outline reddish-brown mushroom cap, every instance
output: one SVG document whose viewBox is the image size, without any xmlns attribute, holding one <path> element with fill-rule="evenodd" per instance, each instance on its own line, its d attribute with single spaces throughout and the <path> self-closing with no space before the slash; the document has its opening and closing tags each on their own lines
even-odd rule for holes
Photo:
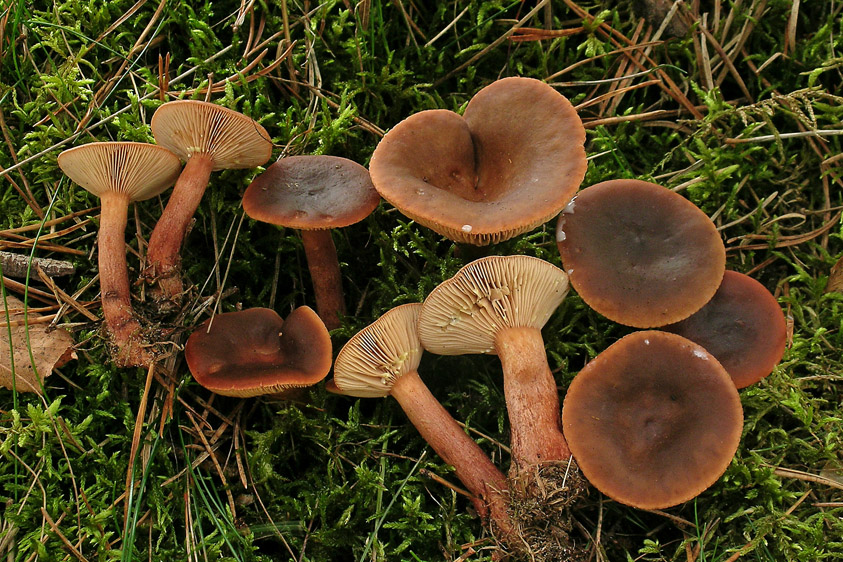
<svg viewBox="0 0 843 562">
<path fill-rule="evenodd" d="M 404 120 L 385 135 L 374 152 L 370 165 L 372 179 L 381 196 L 410 218 L 455 241 L 481 245 L 502 241 L 540 225 L 556 215 L 576 192 L 584 176 L 587 165 L 584 147 L 585 131 L 576 111 L 567 99 L 545 83 L 529 78 L 514 77 L 499 80 L 480 90 L 468 104 L 463 116 L 444 110 L 423 111 Z"/>
<path fill-rule="evenodd" d="M 622 503 L 643 509 L 661 509 L 689 500 L 713 484 L 724 472 L 736 452 L 742 429 L 743 416 L 738 393 L 728 374 L 716 360 L 700 346 L 680 336 L 660 331 L 643 331 L 628 335 L 612 345 L 583 368 L 567 390 L 562 413 L 563 429 L 573 455 L 586 478 L 603 493 Z"/>
<path fill-rule="evenodd" d="M 273 164 L 253 181 L 244 193 L 243 204 L 245 212 L 254 219 L 274 224 L 301 229 L 303 243 L 314 288 L 317 309 L 328 329 L 340 327 L 340 316 L 346 312 L 338 257 L 329 229 L 347 226 L 361 221 L 373 211 L 381 198 L 372 185 L 369 173 L 363 166 L 344 158 L 332 156 L 313 155 L 284 158 Z"/>
<path fill-rule="evenodd" d="M 283 158 L 268 167 L 265 172 L 256 177 L 244 193 L 243 206 L 247 215 L 259 221 L 300 229 L 324 229 L 344 227 L 362 221 L 377 207 L 380 197 L 372 184 L 368 169 L 350 160 L 335 156 L 313 155 Z"/>
<path fill-rule="evenodd" d="M 720 287 L 713 297 L 702 309 L 683 321 L 666 326 L 664 330 L 678 334 L 691 340 L 703 347 L 716 358 L 731 376 L 737 388 L 743 388 L 755 383 L 768 376 L 783 356 L 786 344 L 786 322 L 782 311 L 775 298 L 762 284 L 748 276 L 734 271 L 726 271 Z"/>
<path fill-rule="evenodd" d="M 637 180 L 611 180 L 583 189 L 560 215 L 557 230 L 557 242 L 564 266 L 573 286 L 586 303 L 599 313 L 618 323 L 641 328 L 657 327 L 682 320 L 701 308 L 716 292 L 725 271 L 725 248 L 714 224 L 700 209 L 678 194 L 655 184 Z"/>
<path fill-rule="evenodd" d="M 221 314 L 205 322 L 189 337 L 185 347 L 185 356 L 190 370 L 197 382 L 215 393 L 230 396 L 246 397 L 275 393 L 289 388 L 313 385 L 322 380 L 330 370 L 332 353 L 330 337 L 324 325 L 313 310 L 307 307 L 298 307 L 284 321 L 272 309 L 256 308 Z"/>
<path fill-rule="evenodd" d="M 172 151 L 186 162 L 195 154 L 210 154 L 213 159 L 212 170 L 252 168 L 265 164 L 271 156 L 272 144 L 268 133 L 262 126 L 244 114 L 209 102 L 194 100 L 178 100 L 163 104 L 155 112 L 150 124 L 156 142 Z"/>
</svg>

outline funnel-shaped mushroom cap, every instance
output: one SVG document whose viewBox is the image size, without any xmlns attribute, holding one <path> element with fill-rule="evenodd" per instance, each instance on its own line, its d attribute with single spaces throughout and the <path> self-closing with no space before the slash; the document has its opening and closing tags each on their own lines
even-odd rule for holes
<svg viewBox="0 0 843 562">
<path fill-rule="evenodd" d="M 181 164 L 177 156 L 165 148 L 151 144 L 130 142 L 94 142 L 63 151 L 58 158 L 58 163 L 63 172 L 73 181 L 91 193 L 99 197 L 108 192 L 119 192 L 126 193 L 131 201 L 140 201 L 156 196 L 174 184 L 181 170 Z"/>
<path fill-rule="evenodd" d="M 285 389 L 316 384 L 329 373 L 331 362 L 331 343 L 329 335 L 322 322 L 313 310 L 305 306 L 294 309 L 284 321 L 272 309 L 256 308 L 221 314 L 205 322 L 188 338 L 185 348 L 185 356 L 190 370 L 197 382 L 215 393 L 229 396 L 248 397 L 279 392 Z"/>
<path fill-rule="evenodd" d="M 611 346 L 584 367 L 569 387 L 563 405 L 563 431 L 573 455 L 586 478 L 603 493 L 622 503 L 645 509 L 665 508 L 691 499 L 711 485 L 722 475 L 736 452 L 742 429 L 743 415 L 737 391 L 729 376 L 718 362 L 700 346 L 680 336 L 660 331 L 643 331 L 628 335 Z"/>
<path fill-rule="evenodd" d="M 423 351 L 416 330 L 421 304 L 405 304 L 392 309 L 351 338 L 337 356 L 334 367 L 334 379 L 327 385 L 328 390 L 355 397 L 383 397 L 390 393 L 395 382 L 406 373 L 417 370 Z"/>
<path fill-rule="evenodd" d="M 370 165 L 372 179 L 381 196 L 410 218 L 452 240 L 480 245 L 502 241 L 540 225 L 556 215 L 575 193 L 583 179 L 587 165 L 584 147 L 585 131 L 576 111 L 567 99 L 545 83 L 534 79 L 514 77 L 499 80 L 480 90 L 468 104 L 463 116 L 444 110 L 422 111 L 401 122 L 385 135 L 374 152 Z"/>
<path fill-rule="evenodd" d="M 661 326 L 684 319 L 701 308 L 715 293 L 725 272 L 725 248 L 714 224 L 700 209 L 678 194 L 655 184 L 636 180 L 611 180 L 584 189 L 560 215 L 557 230 L 557 242 L 564 266 L 574 287 L 586 303 L 599 313 L 618 323 L 641 328 Z"/>
<path fill-rule="evenodd" d="M 246 214 L 259 221 L 300 229 L 323 229 L 344 227 L 361 221 L 377 207 L 380 197 L 372 184 L 368 169 L 348 159 L 332 156 L 314 155 L 284 158 L 269 166 L 266 171 L 254 179 L 244 194 L 243 205 Z"/>
<path fill-rule="evenodd" d="M 463 267 L 450 279 L 442 283 L 430 293 L 424 302 L 419 320 L 419 335 L 426 350 L 443 355 L 453 355 L 478 353 L 495 354 L 495 337 L 501 329 L 529 327 L 541 329 L 568 293 L 568 278 L 564 271 L 541 259 L 520 255 L 509 256 L 491 256 L 474 261 Z"/>
<path fill-rule="evenodd" d="M 762 284 L 748 276 L 734 271 L 726 271 L 722 283 L 712 299 L 700 310 L 685 320 L 665 327 L 664 329 L 687 338 L 702 346 L 717 359 L 731 376 L 737 388 L 743 388 L 755 383 L 768 376 L 784 354 L 787 330 L 784 316 L 775 298 Z"/>
<path fill-rule="evenodd" d="M 251 168 L 262 165 L 268 161 L 271 156 L 272 144 L 266 130 L 252 119 L 238 112 L 212 103 L 194 100 L 179 100 L 163 104 L 156 111 L 151 121 L 151 128 L 157 144 L 168 148 L 186 162 L 193 154 L 210 154 L 214 160 L 213 170 Z"/>
</svg>

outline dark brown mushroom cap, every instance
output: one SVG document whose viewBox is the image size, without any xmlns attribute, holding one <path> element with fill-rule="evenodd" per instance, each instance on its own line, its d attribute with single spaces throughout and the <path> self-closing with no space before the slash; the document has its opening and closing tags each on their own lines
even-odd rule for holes
<svg viewBox="0 0 843 562">
<path fill-rule="evenodd" d="M 559 212 L 575 193 L 584 176 L 587 165 L 584 147 L 585 131 L 576 111 L 567 99 L 545 83 L 534 79 L 514 77 L 496 81 L 479 91 L 468 104 L 463 116 L 444 110 L 422 111 L 404 120 L 386 134 L 374 152 L 370 165 L 372 179 L 381 196 L 410 218 L 455 241 L 481 245 L 502 241 L 542 224 Z"/>
<path fill-rule="evenodd" d="M 562 411 L 563 431 L 574 457 L 586 478 L 603 493 L 622 503 L 644 509 L 661 509 L 689 500 L 710 486 L 722 475 L 736 452 L 742 429 L 743 415 L 737 390 L 723 367 L 699 345 L 677 335 L 658 331 L 643 331 L 628 335 L 611 346 L 586 365 L 575 378 L 567 391 Z"/>
<path fill-rule="evenodd" d="M 703 347 L 716 358 L 731 376 L 737 388 L 743 388 L 755 383 L 769 375 L 782 358 L 786 344 L 786 321 L 779 305 L 775 298 L 762 284 L 748 276 L 734 271 L 726 271 L 722 283 L 712 299 L 696 313 L 681 322 L 665 326 L 664 330 L 678 334 L 691 340 Z"/>
<path fill-rule="evenodd" d="M 181 163 L 175 154 L 163 147 L 151 144 L 132 142 L 94 142 L 63 151 L 58 158 L 58 163 L 63 172 L 73 181 L 91 193 L 99 197 L 108 192 L 121 192 L 126 194 L 131 201 L 140 201 L 156 196 L 174 184 L 181 171 Z"/>
<path fill-rule="evenodd" d="M 284 321 L 272 309 L 258 308 L 220 314 L 205 322 L 188 338 L 185 348 L 185 356 L 190 370 L 197 382 L 215 393 L 230 396 L 247 397 L 275 393 L 288 388 L 313 385 L 323 379 L 330 370 L 332 354 L 330 337 L 323 323 L 311 308 L 304 306 L 294 309 Z"/>
<path fill-rule="evenodd" d="M 658 185 L 638 180 L 611 180 L 583 189 L 560 215 L 557 230 L 557 244 L 572 285 L 587 304 L 601 314 L 618 323 L 641 328 L 657 327 L 682 320 L 701 308 L 716 292 L 725 271 L 725 248 L 714 224 L 698 207 L 678 194 Z"/>
<path fill-rule="evenodd" d="M 246 214 L 259 221 L 300 229 L 320 229 L 344 227 L 361 221 L 377 207 L 380 197 L 372 184 L 368 169 L 350 160 L 335 156 L 313 155 L 283 158 L 268 167 L 265 172 L 256 177 L 245 191 L 243 205 Z"/>
<path fill-rule="evenodd" d="M 194 154 L 210 154 L 213 159 L 213 170 L 253 168 L 265 164 L 271 156 L 272 146 L 269 134 L 261 125 L 242 113 L 208 102 L 193 100 L 176 100 L 161 105 L 154 114 L 150 124 L 156 142 L 170 150 L 185 162 Z"/>
</svg>

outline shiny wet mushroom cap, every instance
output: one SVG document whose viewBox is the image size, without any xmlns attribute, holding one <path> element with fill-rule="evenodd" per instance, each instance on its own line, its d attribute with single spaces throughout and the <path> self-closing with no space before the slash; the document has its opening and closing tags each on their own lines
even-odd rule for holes
<svg viewBox="0 0 843 562">
<path fill-rule="evenodd" d="M 739 389 L 758 382 L 770 374 L 783 356 L 787 337 L 786 321 L 779 305 L 775 298 L 762 284 L 748 276 L 734 271 L 726 271 L 722 283 L 712 299 L 700 310 L 688 318 L 678 323 L 669 325 L 662 329 L 683 336 L 702 346 L 718 360 L 730 375 Z"/>
<path fill-rule="evenodd" d="M 265 171 L 254 179 L 244 193 L 243 206 L 248 216 L 260 221 L 300 229 L 327 229 L 348 226 L 364 219 L 377 207 L 380 197 L 372 184 L 368 169 L 346 158 L 323 155 L 283 157 L 268 167 Z"/>
<path fill-rule="evenodd" d="M 622 503 L 644 509 L 662 509 L 691 499 L 713 484 L 727 468 L 737 449 L 742 429 L 743 415 L 737 391 L 728 374 L 716 360 L 700 346 L 680 336 L 662 331 L 641 331 L 626 336 L 605 350 L 583 368 L 569 387 L 563 405 L 563 430 L 573 455 L 584 475 L 601 492 Z"/>
<path fill-rule="evenodd" d="M 263 222 L 300 229 L 314 288 L 317 310 L 329 330 L 341 326 L 340 316 L 346 312 L 339 262 L 330 229 L 348 226 L 364 220 L 377 206 L 381 198 L 372 184 L 368 170 L 355 162 L 341 157 L 318 155 L 310 155 L 284 158 L 269 166 L 265 172 L 256 177 L 244 193 L 243 206 L 248 216 Z"/>
<path fill-rule="evenodd" d="M 585 302 L 597 312 L 618 323 L 641 328 L 663 326 L 686 318 L 701 308 L 716 292 L 725 271 L 725 248 L 714 224 L 700 209 L 683 197 L 659 185 L 637 180 L 611 180 L 583 189 L 560 215 L 557 228 L 557 244 L 572 285 Z"/>
<path fill-rule="evenodd" d="M 230 396 L 245 397 L 276 393 L 289 388 L 313 385 L 322 380 L 330 370 L 332 355 L 330 337 L 324 325 L 313 310 L 307 307 L 298 307 L 283 321 L 273 309 L 257 308 L 220 314 L 206 321 L 191 334 L 185 346 L 185 355 L 190 371 L 199 384 L 218 394 Z"/>
<path fill-rule="evenodd" d="M 370 163 L 372 179 L 381 196 L 408 217 L 454 241 L 482 245 L 503 241 L 546 222 L 564 207 L 579 187 L 587 166 L 584 148 L 585 131 L 576 111 L 567 99 L 545 83 L 530 78 L 512 77 L 496 81 L 479 91 L 468 104 L 463 116 L 447 110 L 428 110 L 410 116 L 387 133 L 376 148 Z"/>
</svg>

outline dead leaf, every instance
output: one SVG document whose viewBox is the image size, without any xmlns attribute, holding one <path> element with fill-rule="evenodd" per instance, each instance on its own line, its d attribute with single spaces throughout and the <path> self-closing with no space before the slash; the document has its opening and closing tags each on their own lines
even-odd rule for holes
<svg viewBox="0 0 843 562">
<path fill-rule="evenodd" d="M 828 284 L 827 282 L 826 292 L 843 292 L 843 258 L 840 258 L 831 269 L 829 273 Z"/>
<path fill-rule="evenodd" d="M 73 341 L 69 331 L 59 328 L 49 329 L 41 319 L 41 315 L 31 312 L 24 315 L 24 303 L 10 295 L 6 295 L 9 315 L 7 325 L 6 309 L 0 298 L 0 385 L 11 390 L 13 381 L 12 358 L 14 359 L 14 375 L 15 387 L 18 392 L 40 392 L 42 379 L 51 374 L 54 367 L 60 366 L 77 357 L 72 349 Z M 35 365 L 35 369 L 30 356 L 30 348 Z"/>
</svg>

